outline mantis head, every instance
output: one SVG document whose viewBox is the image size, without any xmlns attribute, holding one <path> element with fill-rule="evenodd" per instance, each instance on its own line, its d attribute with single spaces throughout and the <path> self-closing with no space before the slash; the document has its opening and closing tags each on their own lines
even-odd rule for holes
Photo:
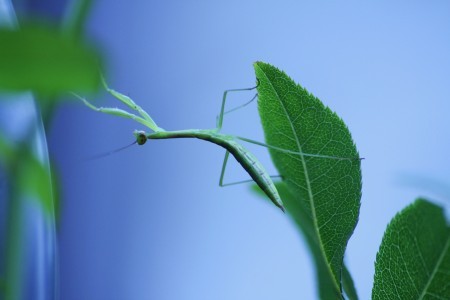
<svg viewBox="0 0 450 300">
<path fill-rule="evenodd" d="M 134 135 L 136 139 L 136 143 L 139 145 L 144 145 L 146 142 L 148 138 L 147 139 L 147 135 L 145 131 L 141 131 L 135 130 L 134 133 Z"/>
</svg>

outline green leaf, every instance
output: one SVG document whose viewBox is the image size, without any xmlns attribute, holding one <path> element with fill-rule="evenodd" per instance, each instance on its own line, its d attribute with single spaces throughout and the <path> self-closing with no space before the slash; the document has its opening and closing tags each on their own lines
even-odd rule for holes
<svg viewBox="0 0 450 300">
<path fill-rule="evenodd" d="M 55 209 L 53 202 L 53 190 L 52 177 L 49 171 L 48 166 L 39 161 L 33 154 L 28 151 L 26 145 L 22 145 L 19 147 L 11 145 L 0 133 L 0 166 L 4 167 L 9 174 L 15 174 L 15 183 L 21 192 L 38 200 L 47 215 L 52 217 Z"/>
<path fill-rule="evenodd" d="M 83 34 L 86 21 L 92 6 L 92 0 L 76 0 L 78 1 L 73 1 L 68 5 L 68 9 L 65 16 L 63 29 L 65 33 L 69 36 L 73 38 L 80 38 Z"/>
<path fill-rule="evenodd" d="M 302 206 L 300 201 L 298 201 L 288 189 L 287 185 L 283 182 L 277 182 L 275 185 L 285 206 L 286 211 L 298 228 L 300 232 L 305 239 L 307 245 L 314 260 L 317 280 L 317 287 L 320 298 L 328 300 L 333 299 L 340 299 L 343 297 L 335 288 L 331 274 L 322 254 L 319 246 L 318 241 L 312 220 L 308 215 L 306 211 Z M 358 299 L 351 276 L 346 267 L 344 265 L 343 280 L 343 286 L 349 299 Z M 255 184 L 251 188 L 265 199 L 268 199 L 265 193 Z"/>
<path fill-rule="evenodd" d="M 93 92 L 97 90 L 100 85 L 100 77 L 99 68 L 100 60 L 95 51 L 91 48 L 77 40 L 62 35 L 59 30 L 40 24 L 26 24 L 19 30 L 0 29 L 0 89 L 10 91 L 32 90 L 43 96 L 54 96 L 68 91 Z"/>
<path fill-rule="evenodd" d="M 286 211 L 291 217 L 303 235 L 305 239 L 315 263 L 316 269 L 316 274 L 318 286 L 318 291 L 321 299 L 341 299 L 340 293 L 334 288 L 332 277 L 330 275 L 319 246 L 312 220 L 307 214 L 306 210 L 302 207 L 301 202 L 297 200 L 289 190 L 287 186 L 284 182 L 275 183 L 284 204 Z"/>
<path fill-rule="evenodd" d="M 258 61 L 254 65 L 257 78 L 259 82 L 258 91 L 258 105 L 267 144 L 290 151 L 351 159 L 336 159 L 288 153 L 269 149 L 275 165 L 294 197 L 305 218 L 312 224 L 311 238 L 315 239 L 325 263 L 326 270 L 332 280 L 331 285 L 336 294 L 341 294 L 341 277 L 343 258 L 347 243 L 356 225 L 359 213 L 361 192 L 361 176 L 359 156 L 348 129 L 339 117 L 303 88 L 295 83 L 284 73 L 272 66 Z"/>
<path fill-rule="evenodd" d="M 387 227 L 376 259 L 375 268 L 374 286 L 372 292 L 372 299 L 450 299 L 450 228 L 447 224 L 442 208 L 423 199 L 418 199 L 395 216 Z"/>
<path fill-rule="evenodd" d="M 3 135 L 0 131 L 0 164 L 2 164 L 5 166 L 9 167 L 9 165 L 14 158 L 15 154 L 15 150 L 14 148 Z"/>
<path fill-rule="evenodd" d="M 53 200 L 53 195 L 52 178 L 50 172 L 50 170 L 32 155 L 23 151 L 22 156 L 17 166 L 18 169 L 17 174 L 18 186 L 21 191 L 21 193 L 26 194 L 37 200 L 41 205 L 47 216 L 53 218 L 54 207 Z"/>
<path fill-rule="evenodd" d="M 349 300 L 358 300 L 358 296 L 357 293 L 351 274 L 345 264 L 344 265 L 342 275 L 342 281 L 343 289 L 346 295 Z"/>
</svg>

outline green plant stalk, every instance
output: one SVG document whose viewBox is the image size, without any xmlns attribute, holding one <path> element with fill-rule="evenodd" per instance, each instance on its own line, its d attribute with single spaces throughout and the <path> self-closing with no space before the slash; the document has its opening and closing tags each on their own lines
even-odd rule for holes
<svg viewBox="0 0 450 300">
<path fill-rule="evenodd" d="M 29 249 L 25 225 L 26 208 L 36 200 L 40 211 L 35 222 L 43 223 L 50 234 L 50 242 L 54 244 L 56 238 L 55 217 L 52 190 L 52 184 L 46 147 L 46 143 L 41 119 L 33 120 L 27 134 L 24 138 L 24 142 L 14 147 L 7 145 L 4 140 L 0 145 L 0 158 L 7 173 L 10 187 L 7 224 L 6 262 L 5 291 L 5 300 L 22 299 L 23 287 L 27 276 L 25 263 L 29 253 L 34 254 L 36 249 Z M 45 298 L 54 298 L 56 269 L 45 268 L 42 273 L 37 274 L 35 279 L 39 285 L 38 291 L 42 293 Z M 43 264 L 47 267 L 52 265 L 56 268 L 56 244 L 51 248 L 45 247 L 44 251 L 46 255 L 42 257 L 35 254 L 36 259 L 32 261 L 39 266 Z M 33 143 L 37 139 L 42 140 L 37 145 Z M 38 152 L 35 147 L 45 147 Z M 40 115 L 35 111 L 36 116 Z"/>
<path fill-rule="evenodd" d="M 10 195 L 7 231 L 6 267 L 5 288 L 5 299 L 7 300 L 22 299 L 22 284 L 24 265 L 23 266 L 24 258 L 23 226 L 22 202 L 23 198 L 20 196 L 20 192 L 16 184 L 12 183 L 12 190 Z M 20 172 L 8 172 L 11 179 L 13 180 L 20 177 Z M 15 161 L 12 165 L 17 165 Z"/>
</svg>

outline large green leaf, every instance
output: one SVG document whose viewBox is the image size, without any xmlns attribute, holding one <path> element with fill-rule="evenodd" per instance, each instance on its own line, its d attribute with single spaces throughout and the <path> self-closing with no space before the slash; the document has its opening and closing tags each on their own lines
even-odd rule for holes
<svg viewBox="0 0 450 300">
<path fill-rule="evenodd" d="M 62 35 L 59 30 L 40 24 L 25 24 L 18 30 L 0 29 L 0 89 L 11 91 L 32 90 L 42 95 L 52 96 L 69 91 L 91 92 L 96 91 L 100 84 L 99 59 L 94 50 L 90 47 L 78 40 Z"/>
<path fill-rule="evenodd" d="M 301 202 L 297 200 L 288 189 L 286 184 L 283 182 L 277 182 L 275 184 L 282 200 L 287 213 L 292 219 L 305 239 L 307 245 L 314 260 L 317 280 L 317 287 L 320 298 L 328 300 L 333 299 L 340 299 L 343 297 L 335 288 L 331 274 L 322 254 L 318 241 L 312 220 L 307 214 L 305 209 L 301 206 Z M 343 278 L 342 278 L 344 290 L 350 300 L 358 300 L 356 291 L 350 274 L 344 265 L 343 272 Z M 256 185 L 253 185 L 253 189 L 262 197 L 268 199 L 264 192 Z"/>
<path fill-rule="evenodd" d="M 310 236 L 315 239 L 325 263 L 326 270 L 331 279 L 331 285 L 335 294 L 341 294 L 341 278 L 343 258 L 347 243 L 356 225 L 359 213 L 361 192 L 361 176 L 359 156 L 348 129 L 339 117 L 308 92 L 289 78 L 285 73 L 270 65 L 260 62 L 254 64 L 256 76 L 259 81 L 258 92 L 258 105 L 267 144 L 294 152 L 298 152 L 350 159 L 339 159 L 307 156 L 269 149 L 275 165 L 298 203 L 296 204 L 303 212 L 305 220 L 313 224 Z"/>
<path fill-rule="evenodd" d="M 446 221 L 442 208 L 422 199 L 418 199 L 395 216 L 386 229 L 376 260 L 374 286 L 372 292 L 372 299 L 450 299 L 450 228 Z"/>
</svg>

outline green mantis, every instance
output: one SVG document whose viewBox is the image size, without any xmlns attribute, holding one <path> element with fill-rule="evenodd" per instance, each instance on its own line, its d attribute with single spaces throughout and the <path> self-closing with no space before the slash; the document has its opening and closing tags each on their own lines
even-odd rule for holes
<svg viewBox="0 0 450 300">
<path fill-rule="evenodd" d="M 212 129 L 194 129 L 171 131 L 167 131 L 157 125 L 147 112 L 134 102 L 131 98 L 112 89 L 111 90 L 103 80 L 106 91 L 138 114 L 137 115 L 118 108 L 112 108 L 96 107 L 83 98 L 75 94 L 74 95 L 81 100 L 90 108 L 96 111 L 118 116 L 132 119 L 145 126 L 151 130 L 151 132 L 139 131 L 134 132 L 137 145 L 143 145 L 148 140 L 180 138 L 195 138 L 211 142 L 220 146 L 226 149 L 219 182 L 220 187 L 232 184 L 224 184 L 223 180 L 230 152 L 244 169 L 245 169 L 252 179 L 238 183 L 253 181 L 262 189 L 272 202 L 284 212 L 283 203 L 273 182 L 271 177 L 255 156 L 239 143 L 239 140 L 255 144 L 287 153 L 306 156 L 336 159 L 349 159 L 329 156 L 303 153 L 291 151 L 272 146 L 256 141 L 242 137 L 224 134 L 221 132 L 224 115 L 248 104 L 257 98 L 257 94 L 248 102 L 238 107 L 225 112 L 225 105 L 228 92 L 246 91 L 255 90 L 257 86 L 250 88 L 226 90 L 223 94 L 222 102 L 220 112 L 216 120 L 217 121 L 216 128 Z"/>
</svg>

